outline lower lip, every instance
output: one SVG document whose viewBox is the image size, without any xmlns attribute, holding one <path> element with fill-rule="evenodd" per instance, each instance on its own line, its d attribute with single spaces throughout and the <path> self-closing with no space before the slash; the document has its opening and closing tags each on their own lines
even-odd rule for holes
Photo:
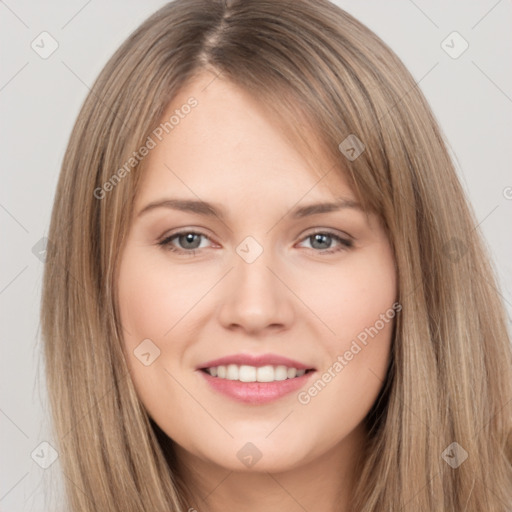
<svg viewBox="0 0 512 512">
<path fill-rule="evenodd" d="M 239 402 L 254 404 L 264 404 L 272 402 L 281 398 L 286 395 L 298 390 L 304 386 L 306 382 L 315 372 L 311 371 L 299 377 L 288 379 L 282 381 L 266 382 L 244 382 L 213 377 L 205 371 L 199 370 L 208 383 L 214 390 L 223 394 Z"/>
</svg>

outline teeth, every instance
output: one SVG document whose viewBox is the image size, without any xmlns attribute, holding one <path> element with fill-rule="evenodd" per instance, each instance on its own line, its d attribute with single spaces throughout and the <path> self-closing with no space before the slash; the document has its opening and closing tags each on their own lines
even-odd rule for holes
<svg viewBox="0 0 512 512">
<path fill-rule="evenodd" d="M 297 375 L 297 369 L 295 368 L 287 368 L 287 378 L 295 378 Z"/>
<path fill-rule="evenodd" d="M 270 365 L 259 367 L 244 365 L 229 364 L 205 369 L 211 376 L 229 380 L 237 380 L 243 382 L 268 382 L 281 381 L 303 376 L 307 370 L 303 369 L 298 369 L 281 365 L 274 366 Z"/>
<path fill-rule="evenodd" d="M 226 379 L 231 380 L 238 380 L 239 376 L 238 366 L 232 364 L 227 366 L 226 377 Z"/>
<path fill-rule="evenodd" d="M 234 370 L 238 375 L 238 380 L 245 382 L 255 382 L 257 379 L 257 368 L 251 366 L 241 365 L 238 369 L 236 365 L 231 365 L 235 367 Z"/>
</svg>

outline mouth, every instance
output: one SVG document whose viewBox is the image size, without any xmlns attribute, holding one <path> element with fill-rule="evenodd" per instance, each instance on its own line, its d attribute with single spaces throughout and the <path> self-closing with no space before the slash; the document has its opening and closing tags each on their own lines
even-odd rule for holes
<svg viewBox="0 0 512 512">
<path fill-rule="evenodd" d="M 287 396 L 297 391 L 308 383 L 312 379 L 316 369 L 306 363 L 277 354 L 260 354 L 238 353 L 205 362 L 196 367 L 198 374 L 202 375 L 206 383 L 213 391 L 221 394 L 233 400 L 247 404 L 260 405 L 271 403 Z"/>
<path fill-rule="evenodd" d="M 280 365 L 273 365 L 257 366 L 245 365 L 230 364 L 226 365 L 221 365 L 202 368 L 200 370 L 217 379 L 236 381 L 248 383 L 253 382 L 268 383 L 296 379 L 301 377 L 308 373 L 315 371 L 314 369 L 297 368 L 292 366 Z"/>
</svg>

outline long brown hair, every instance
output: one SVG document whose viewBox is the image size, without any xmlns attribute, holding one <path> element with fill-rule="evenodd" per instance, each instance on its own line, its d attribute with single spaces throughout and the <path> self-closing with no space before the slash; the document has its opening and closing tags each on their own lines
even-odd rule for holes
<svg viewBox="0 0 512 512">
<path fill-rule="evenodd" d="M 345 172 L 364 206 L 379 215 L 386 226 L 395 254 L 402 311 L 395 326 L 391 365 L 380 396 L 366 419 L 369 436 L 350 510 L 361 512 L 409 510 L 433 511 L 503 512 L 512 506 L 512 357 L 503 308 L 496 291 L 495 278 L 436 121 L 414 79 L 394 53 L 376 35 L 344 11 L 325 0 L 258 1 L 174 0 L 155 13 L 126 40 L 102 71 L 80 111 L 65 154 L 52 213 L 42 299 L 42 331 L 48 388 L 68 499 L 67 511 L 185 511 L 191 506 L 171 446 L 146 413 L 135 392 L 122 351 L 122 331 L 117 310 L 116 273 L 145 159 L 141 159 L 119 172 L 159 124 L 167 105 L 194 74 L 204 68 L 229 80 L 259 99 L 262 107 L 277 113 L 289 136 L 304 148 L 312 148 L 316 140 L 336 165 L 328 172 Z M 361 141 L 365 148 L 355 160 L 343 149 L 348 136 Z"/>
</svg>

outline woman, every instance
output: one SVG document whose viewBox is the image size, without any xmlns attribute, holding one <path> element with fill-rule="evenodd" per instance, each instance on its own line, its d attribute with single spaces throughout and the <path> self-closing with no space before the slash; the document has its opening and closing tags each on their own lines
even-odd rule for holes
<svg viewBox="0 0 512 512">
<path fill-rule="evenodd" d="M 178 0 L 163 7 L 130 36 L 105 67 L 82 108 L 66 152 L 52 216 L 43 294 L 42 321 L 49 389 L 71 510 L 298 510 L 374 512 L 392 510 L 457 511 L 506 511 L 512 506 L 511 428 L 512 358 L 504 317 L 489 263 L 436 122 L 422 94 L 401 62 L 380 39 L 348 14 L 328 2 L 223 2 L 207 0 Z"/>
</svg>

